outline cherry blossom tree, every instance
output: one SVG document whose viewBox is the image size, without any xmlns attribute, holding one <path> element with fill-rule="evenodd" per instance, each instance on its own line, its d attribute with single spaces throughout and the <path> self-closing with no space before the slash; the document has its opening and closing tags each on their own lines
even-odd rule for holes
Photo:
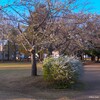
<svg viewBox="0 0 100 100">
<path fill-rule="evenodd" d="M 25 49 L 25 50 L 30 52 L 32 57 L 32 76 L 33 76 L 37 75 L 36 58 L 35 59 L 36 49 L 38 47 L 44 47 L 44 46 L 49 47 L 51 46 L 51 44 L 54 49 L 58 49 L 62 52 L 60 53 L 72 54 L 79 49 L 83 49 L 85 46 L 85 42 L 83 36 L 85 36 L 85 29 L 82 28 L 86 25 L 84 25 L 88 19 L 90 17 L 86 14 L 81 13 L 88 8 L 87 7 L 81 10 L 80 13 L 74 13 L 75 9 L 79 11 L 81 9 L 78 9 L 78 4 L 77 0 L 64 0 L 63 2 L 59 0 L 60 1 L 53 0 L 55 1 L 49 0 L 47 0 L 43 2 L 31 0 L 25 1 L 27 0 L 21 0 L 21 2 L 16 2 L 18 3 L 13 2 L 13 3 L 14 4 L 6 5 L 3 7 L 1 7 L 1 10 L 6 18 L 6 19 L 15 23 L 16 21 L 16 24 L 12 24 L 18 33 L 17 38 L 18 41 L 20 45 L 22 45 Z M 9 10 L 4 8 L 10 7 L 11 11 L 10 13 L 6 10 Z M 17 16 L 14 15 L 18 14 L 17 15 Z M 25 26 L 24 28 L 22 27 Z M 20 10 L 19 8 L 20 6 Z M 12 14 L 13 12 L 13 16 Z"/>
</svg>

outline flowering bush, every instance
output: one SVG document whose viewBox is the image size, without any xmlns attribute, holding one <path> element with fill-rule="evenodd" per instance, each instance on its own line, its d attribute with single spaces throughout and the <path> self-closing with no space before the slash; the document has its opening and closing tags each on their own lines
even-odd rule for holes
<svg viewBox="0 0 100 100">
<path fill-rule="evenodd" d="M 81 62 L 77 59 L 74 58 L 76 57 L 61 56 L 59 58 L 55 58 L 51 57 L 46 58 L 43 63 L 43 75 L 45 80 L 55 83 L 60 84 L 70 85 L 75 83 L 80 79 L 81 79 L 82 76 L 84 71 L 83 70 L 83 66 Z"/>
</svg>

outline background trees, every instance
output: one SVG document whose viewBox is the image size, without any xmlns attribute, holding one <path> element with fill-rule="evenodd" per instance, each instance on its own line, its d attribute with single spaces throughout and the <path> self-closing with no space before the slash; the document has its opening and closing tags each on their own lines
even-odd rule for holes
<svg viewBox="0 0 100 100">
<path fill-rule="evenodd" d="M 98 15 L 91 15 L 90 19 L 87 21 L 85 30 L 87 30 L 85 31 L 89 33 L 88 36 L 88 44 L 89 42 L 88 51 L 87 49 L 86 54 L 90 55 L 91 56 L 91 60 L 94 61 L 96 60 L 96 56 L 97 57 L 97 61 L 99 61 L 100 57 L 100 16 Z"/>
</svg>

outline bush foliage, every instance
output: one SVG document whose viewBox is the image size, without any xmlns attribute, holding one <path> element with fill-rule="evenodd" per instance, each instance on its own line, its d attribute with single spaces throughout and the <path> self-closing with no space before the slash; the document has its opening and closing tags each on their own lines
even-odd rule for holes
<svg viewBox="0 0 100 100">
<path fill-rule="evenodd" d="M 62 56 L 58 57 L 60 58 L 56 58 L 50 57 L 46 58 L 43 63 L 43 76 L 45 80 L 60 86 L 68 87 L 72 85 L 73 84 L 74 84 L 79 80 L 81 79 L 83 72 L 83 66 L 81 62 L 77 59 L 75 59 L 74 57 Z"/>
</svg>

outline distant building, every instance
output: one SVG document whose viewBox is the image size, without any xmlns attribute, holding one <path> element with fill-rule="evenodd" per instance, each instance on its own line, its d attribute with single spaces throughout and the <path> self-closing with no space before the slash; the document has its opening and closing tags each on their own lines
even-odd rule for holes
<svg viewBox="0 0 100 100">
<path fill-rule="evenodd" d="M 7 42 L 9 41 L 5 40 L 0 40 L 0 60 L 4 59 L 5 61 L 7 58 L 7 54 L 8 56 L 7 52 L 8 51 L 3 48 L 7 45 Z"/>
<path fill-rule="evenodd" d="M 25 57 L 25 55 L 21 53 L 20 53 L 18 49 L 19 49 L 17 44 L 15 44 L 7 40 L 0 40 L 0 60 L 13 60 L 24 59 Z"/>
</svg>

